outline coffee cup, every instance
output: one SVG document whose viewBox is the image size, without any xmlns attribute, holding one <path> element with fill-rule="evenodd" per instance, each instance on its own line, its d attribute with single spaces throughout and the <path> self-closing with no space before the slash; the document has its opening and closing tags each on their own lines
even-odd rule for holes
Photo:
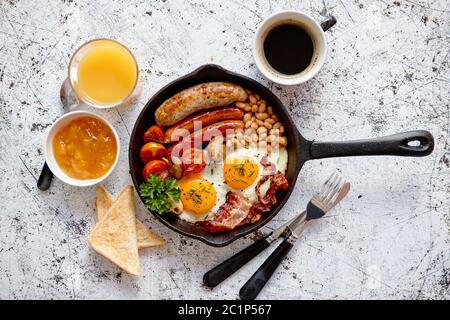
<svg viewBox="0 0 450 320">
<path fill-rule="evenodd" d="M 323 66 L 327 53 L 327 45 L 325 36 L 325 32 L 336 23 L 336 19 L 332 15 L 320 23 L 305 13 L 296 11 L 282 11 L 271 16 L 264 20 L 258 28 L 255 36 L 253 53 L 256 65 L 260 72 L 268 79 L 279 84 L 286 85 L 297 85 L 306 82 L 315 76 Z"/>
</svg>

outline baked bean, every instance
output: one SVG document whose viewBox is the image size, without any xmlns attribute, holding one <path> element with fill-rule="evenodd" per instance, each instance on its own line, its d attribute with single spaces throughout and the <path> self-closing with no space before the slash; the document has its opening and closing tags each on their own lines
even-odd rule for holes
<svg viewBox="0 0 450 320">
<path fill-rule="evenodd" d="M 270 130 L 270 134 L 273 135 L 279 136 L 280 134 L 280 130 L 275 128 L 273 128 Z"/>
<path fill-rule="evenodd" d="M 240 109 L 244 109 L 247 104 L 243 102 L 237 102 L 235 103 L 236 107 L 238 107 Z"/>
<path fill-rule="evenodd" d="M 259 140 L 262 141 L 266 141 L 267 139 L 267 134 L 265 133 L 261 134 L 259 134 Z"/>
<path fill-rule="evenodd" d="M 285 127 L 279 121 L 271 106 L 267 106 L 267 102 L 254 93 L 247 89 L 245 90 L 249 96 L 247 102 L 235 102 L 236 107 L 245 111 L 243 119 L 245 126 L 245 130 L 238 131 L 231 141 L 227 141 L 227 146 L 240 144 L 245 145 L 255 145 L 256 143 L 260 147 L 267 148 L 267 153 L 272 153 L 274 148 L 284 147 L 287 146 L 287 138 L 282 136 L 285 131 Z"/>
<path fill-rule="evenodd" d="M 251 134 L 253 131 L 251 128 L 247 128 L 244 132 L 243 137 Z"/>
<path fill-rule="evenodd" d="M 268 118 L 264 120 L 266 124 L 267 123 L 268 123 L 272 125 L 276 122 L 275 120 L 271 118 Z"/>
<path fill-rule="evenodd" d="M 265 102 L 260 102 L 258 110 L 259 113 L 264 113 L 266 110 L 266 106 Z"/>
<path fill-rule="evenodd" d="M 264 127 L 260 127 L 257 129 L 257 133 L 260 134 L 264 133 L 267 134 L 267 129 Z"/>
<path fill-rule="evenodd" d="M 272 144 L 274 144 L 276 142 L 277 138 L 276 136 L 271 134 L 271 135 L 268 136 L 268 142 Z"/>
<path fill-rule="evenodd" d="M 256 113 L 255 115 L 257 119 L 261 120 L 265 120 L 269 118 L 269 115 L 266 113 Z"/>
</svg>

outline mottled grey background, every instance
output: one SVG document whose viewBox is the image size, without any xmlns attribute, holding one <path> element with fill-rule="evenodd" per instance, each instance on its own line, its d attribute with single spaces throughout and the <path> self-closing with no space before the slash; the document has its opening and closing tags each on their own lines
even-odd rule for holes
<svg viewBox="0 0 450 320">
<path fill-rule="evenodd" d="M 120 133 L 122 150 L 116 171 L 106 181 L 107 188 L 117 194 L 130 181 L 126 149 L 134 122 L 146 101 L 165 84 L 205 63 L 216 63 L 254 78 L 268 86 L 288 107 L 300 131 L 309 139 L 339 140 L 371 137 L 415 129 L 429 129 L 436 138 L 436 151 L 427 158 L 376 157 L 332 159 L 307 163 L 300 174 L 296 189 L 284 209 L 263 231 L 276 227 L 299 211 L 329 173 L 337 169 L 352 182 L 353 188 L 347 199 L 328 216 L 310 227 L 261 294 L 259 298 L 288 299 L 378 299 L 449 299 L 450 161 L 450 75 L 449 62 L 450 6 L 448 0 L 350 1 L 234 1 L 150 1 L 0 0 L 0 180 L 0 299 L 55 298 L 171 299 L 175 298 L 236 299 L 238 290 L 268 254 L 263 254 L 213 291 L 203 287 L 201 281 L 204 272 L 235 252 L 251 243 L 255 234 L 223 248 L 214 248 L 174 233 L 147 214 L 142 204 L 138 203 L 138 216 L 168 241 L 166 247 L 142 251 L 141 262 L 145 276 L 138 278 L 127 275 L 96 254 L 87 246 L 86 238 L 94 222 L 95 187 L 78 189 L 54 180 L 51 191 L 41 192 L 35 186 L 43 162 L 43 142 L 48 128 L 61 113 L 58 88 L 65 77 L 70 54 L 83 42 L 96 37 L 111 37 L 124 43 L 135 53 L 139 62 L 144 88 L 139 104 L 127 109 L 95 110 L 112 122 Z M 266 81 L 256 69 L 252 59 L 252 39 L 257 26 L 265 17 L 281 9 L 303 10 L 320 20 L 329 12 L 337 16 L 338 24 L 327 33 L 329 48 L 328 60 L 318 76 L 304 85 L 287 88 Z"/>
</svg>

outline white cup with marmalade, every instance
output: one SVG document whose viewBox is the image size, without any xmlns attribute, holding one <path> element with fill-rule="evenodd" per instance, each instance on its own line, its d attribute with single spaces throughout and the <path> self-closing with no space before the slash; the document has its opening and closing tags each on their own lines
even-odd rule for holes
<svg viewBox="0 0 450 320">
<path fill-rule="evenodd" d="M 104 118 L 92 112 L 79 110 L 68 113 L 56 120 L 50 128 L 45 143 L 45 152 L 46 162 L 50 169 L 57 178 L 66 183 L 75 186 L 90 186 L 99 183 L 108 177 L 114 169 L 118 161 L 120 150 L 120 144 L 118 134 L 112 125 Z"/>
</svg>

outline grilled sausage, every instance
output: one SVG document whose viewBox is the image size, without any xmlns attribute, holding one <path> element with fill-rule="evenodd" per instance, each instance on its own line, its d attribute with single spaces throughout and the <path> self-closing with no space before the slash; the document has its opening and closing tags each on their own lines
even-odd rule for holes
<svg viewBox="0 0 450 320">
<path fill-rule="evenodd" d="M 188 148 L 195 147 L 201 147 L 201 145 L 212 140 L 214 137 L 222 135 L 223 137 L 227 132 L 227 130 L 242 130 L 244 127 L 244 123 L 240 120 L 224 120 L 205 127 L 201 130 L 196 131 L 189 136 L 171 146 L 168 150 L 169 157 L 170 156 L 180 157 L 183 153 L 183 150 Z"/>
<path fill-rule="evenodd" d="M 157 124 L 161 126 L 168 126 L 173 125 L 190 115 L 196 112 L 214 107 L 223 106 L 230 104 L 237 101 L 244 101 L 248 98 L 247 94 L 243 88 L 235 84 L 227 82 L 211 82 L 207 83 L 204 83 L 191 87 L 180 92 L 168 99 L 159 106 L 155 113 L 155 119 Z"/>
<path fill-rule="evenodd" d="M 176 142 L 182 138 L 188 133 L 194 132 L 194 124 L 201 123 L 201 126 L 204 127 L 222 120 L 242 120 L 244 114 L 243 111 L 236 107 L 224 107 L 211 110 L 208 110 L 197 113 L 190 116 L 170 127 L 165 134 L 165 143 Z"/>
<path fill-rule="evenodd" d="M 191 134 L 190 140 L 195 143 L 200 140 L 202 144 L 211 141 L 215 137 L 220 135 L 224 136 L 228 130 L 235 130 L 244 129 L 244 122 L 240 120 L 226 120 L 224 121 L 220 121 L 208 126 L 203 128 L 201 131 L 197 131 Z"/>
</svg>

